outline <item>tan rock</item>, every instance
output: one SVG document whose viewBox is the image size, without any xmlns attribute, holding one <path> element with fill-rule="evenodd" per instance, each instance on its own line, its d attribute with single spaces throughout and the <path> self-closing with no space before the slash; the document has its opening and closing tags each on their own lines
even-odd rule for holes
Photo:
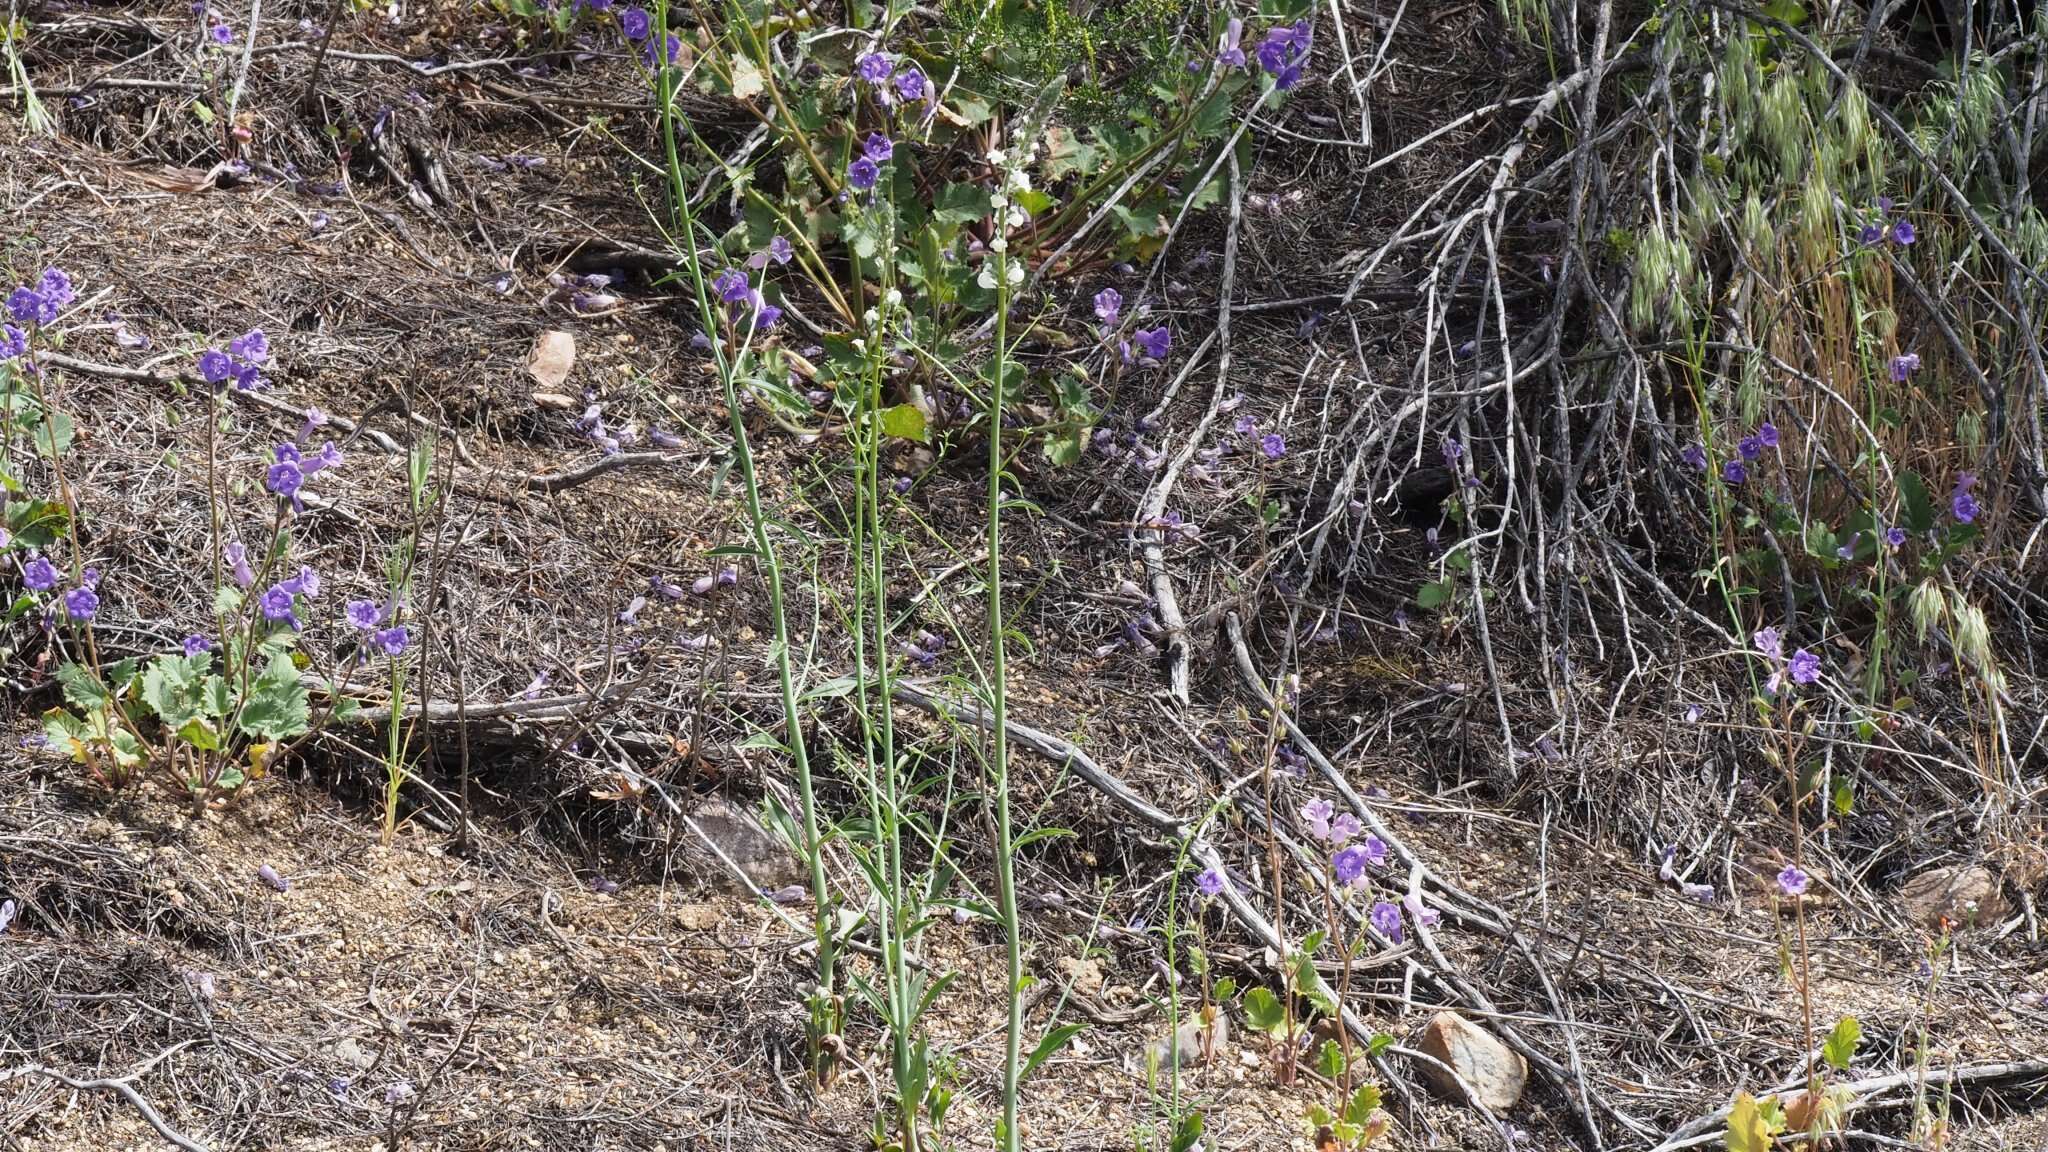
<svg viewBox="0 0 2048 1152">
<path fill-rule="evenodd" d="M 797 882 L 802 876 L 801 868 L 793 852 L 781 838 L 768 831 L 754 815 L 715 798 L 706 801 L 690 814 L 698 830 L 718 848 L 713 860 L 702 861 L 705 877 L 714 883 L 729 888 L 738 888 L 730 866 L 736 865 L 756 889 L 768 891 Z"/>
<path fill-rule="evenodd" d="M 1419 1045 L 1421 1051 L 1455 1071 L 1471 1088 L 1479 1103 L 1496 1113 L 1508 1110 L 1519 1101 L 1527 1080 L 1527 1061 L 1488 1032 L 1453 1012 L 1443 1011 L 1432 1016 Z M 1417 1061 L 1421 1075 L 1438 1093 L 1455 1100 L 1466 1100 L 1466 1090 L 1437 1063 Z"/>
<path fill-rule="evenodd" d="M 2009 911 L 1996 877 L 1986 868 L 1973 865 L 1957 865 L 1926 869 L 1907 880 L 1900 888 L 1899 899 L 1902 910 L 1909 919 L 1931 929 L 1938 929 L 1944 918 L 1955 926 L 1984 926 L 2000 919 Z"/>
<path fill-rule="evenodd" d="M 1055 962 L 1059 971 L 1071 984 L 1074 990 L 1090 997 L 1099 996 L 1103 990 L 1105 976 L 1101 962 L 1094 958 L 1077 959 L 1069 957 L 1061 957 Z"/>
</svg>

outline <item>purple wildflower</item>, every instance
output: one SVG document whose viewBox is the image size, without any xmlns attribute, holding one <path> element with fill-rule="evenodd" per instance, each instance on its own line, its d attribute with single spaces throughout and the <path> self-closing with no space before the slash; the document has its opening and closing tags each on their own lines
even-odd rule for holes
<svg viewBox="0 0 2048 1152">
<path fill-rule="evenodd" d="M 1743 438 L 1738 444 L 1738 453 L 1744 461 L 1754 461 L 1760 458 L 1763 450 L 1763 443 L 1759 437 L 1754 435 Z"/>
<path fill-rule="evenodd" d="M 1312 835 L 1319 839 L 1328 839 L 1330 832 L 1330 821 L 1334 813 L 1334 807 L 1330 800 L 1319 798 L 1307 802 L 1300 811 L 1300 815 L 1307 825 Z"/>
<path fill-rule="evenodd" d="M 1338 883 L 1348 887 L 1362 887 L 1366 876 L 1367 859 L 1364 849 L 1358 845 L 1351 845 L 1341 849 L 1334 854 L 1331 862 L 1334 875 Z"/>
<path fill-rule="evenodd" d="M 201 353 L 197 362 L 198 372 L 207 383 L 217 385 L 225 382 L 234 375 L 235 366 L 231 358 L 219 349 L 209 348 Z"/>
<path fill-rule="evenodd" d="M 266 474 L 266 487 L 275 494 L 292 500 L 296 507 L 299 502 L 298 494 L 304 484 L 304 473 L 296 462 L 289 460 L 280 460 L 269 468 Z"/>
<path fill-rule="evenodd" d="M 750 289 L 749 281 L 745 272 L 737 268 L 728 268 L 715 277 L 712 286 L 724 303 L 735 304 L 747 300 Z"/>
<path fill-rule="evenodd" d="M 1277 460 L 1284 456 L 1287 450 L 1284 438 L 1276 433 L 1269 433 L 1261 437 L 1259 444 L 1261 452 L 1269 460 Z"/>
<path fill-rule="evenodd" d="M 71 278 L 62 270 L 53 266 L 46 267 L 38 281 L 36 293 L 50 303 L 58 307 L 69 306 L 76 298 Z"/>
<path fill-rule="evenodd" d="M 223 547 L 223 558 L 230 567 L 234 578 L 240 587 L 247 588 L 253 583 L 254 575 L 248 563 L 246 546 L 238 542 L 230 542 Z"/>
<path fill-rule="evenodd" d="M 1955 518 L 1963 524 L 1971 524 L 1981 512 L 1981 507 L 1970 491 L 1978 481 L 1974 474 L 1966 472 L 1959 475 L 1951 498 L 1951 510 Z"/>
<path fill-rule="evenodd" d="M 1152 329 L 1137 329 L 1132 336 L 1141 351 L 1146 357 L 1156 361 L 1164 361 L 1168 355 L 1171 345 L 1170 331 L 1164 324 Z"/>
<path fill-rule="evenodd" d="M 1889 362 L 1889 372 L 1891 380 L 1895 383 L 1904 384 L 1921 365 L 1921 358 L 1915 353 L 1908 352 L 1894 356 Z"/>
<path fill-rule="evenodd" d="M 1781 661 L 1783 657 L 1781 632 L 1775 626 L 1767 626 L 1758 630 L 1753 634 L 1752 642 L 1757 651 L 1774 662 Z"/>
<path fill-rule="evenodd" d="M 1340 812 L 1331 820 L 1329 841 L 1334 845 L 1344 845 L 1361 831 L 1362 826 L 1357 817 L 1348 812 Z"/>
<path fill-rule="evenodd" d="M 637 42 L 644 39 L 649 33 L 651 26 L 651 15 L 642 8 L 632 7 L 621 12 L 619 19 L 622 32 L 631 41 Z"/>
<path fill-rule="evenodd" d="M 1779 448 L 1781 441 L 1780 432 L 1773 423 L 1766 421 L 1759 426 L 1756 434 L 1756 438 L 1762 447 L 1772 449 Z"/>
<path fill-rule="evenodd" d="M 232 44 L 235 37 L 230 26 L 224 23 L 219 23 L 212 26 L 209 30 L 210 39 L 215 45 L 224 47 Z"/>
<path fill-rule="evenodd" d="M 1093 297 L 1093 306 L 1094 314 L 1106 329 L 1113 329 L 1119 325 L 1122 300 L 1120 292 L 1113 288 L 1104 288 Z"/>
<path fill-rule="evenodd" d="M 1725 462 L 1723 469 L 1723 477 L 1726 482 L 1733 485 L 1738 485 L 1746 483 L 1748 477 L 1747 470 L 1740 458 L 1732 458 Z"/>
<path fill-rule="evenodd" d="M 288 624 L 293 630 L 298 630 L 301 625 L 295 614 L 293 593 L 280 582 L 263 591 L 258 603 L 265 619 L 271 622 Z"/>
<path fill-rule="evenodd" d="M 57 583 L 59 574 L 56 568 L 47 557 L 38 555 L 32 558 L 23 568 L 24 585 L 34 591 L 47 591 Z"/>
<path fill-rule="evenodd" d="M 212 651 L 215 647 L 214 642 L 204 635 L 195 633 L 186 637 L 181 645 L 185 657 L 195 657 L 203 653 Z"/>
<path fill-rule="evenodd" d="M 1916 230 L 1910 221 L 1902 219 L 1893 224 L 1891 228 L 1891 238 L 1894 243 L 1901 246 L 1911 246 L 1916 240 Z"/>
<path fill-rule="evenodd" d="M 1260 67 L 1273 76 L 1277 89 L 1289 90 L 1298 83 L 1310 44 L 1310 24 L 1305 18 L 1291 25 L 1271 28 L 1255 53 Z"/>
<path fill-rule="evenodd" d="M 1389 854 L 1388 844 L 1376 835 L 1368 834 L 1362 842 L 1362 848 L 1366 855 L 1367 862 L 1375 868 L 1384 867 L 1387 862 Z"/>
<path fill-rule="evenodd" d="M 28 348 L 27 336 L 21 329 L 11 324 L 0 325 L 0 360 L 8 360 L 17 358 L 25 354 Z"/>
<path fill-rule="evenodd" d="M 898 97 L 905 102 L 918 102 L 927 99 L 928 81 L 923 72 L 914 65 L 908 65 L 894 76 L 894 84 Z"/>
<path fill-rule="evenodd" d="M 1811 877 L 1797 865 L 1788 863 L 1776 876 L 1777 884 L 1785 896 L 1797 898 L 1804 895 L 1809 889 Z"/>
<path fill-rule="evenodd" d="M 1443 439 L 1440 450 L 1446 465 L 1455 468 L 1466 453 L 1463 444 L 1455 438 L 1447 436 Z"/>
<path fill-rule="evenodd" d="M 262 364 L 269 358 L 270 346 L 266 334 L 259 328 L 254 328 L 229 343 L 229 353 L 250 364 Z"/>
<path fill-rule="evenodd" d="M 850 164 L 847 171 L 849 181 L 856 190 L 865 191 L 872 189 L 879 178 L 879 169 L 875 162 L 862 155 Z"/>
<path fill-rule="evenodd" d="M 69 590 L 64 597 L 65 614 L 72 620 L 91 620 L 96 613 L 100 602 L 100 596 L 90 587 L 80 587 Z"/>
<path fill-rule="evenodd" d="M 360 631 L 368 631 L 376 628 L 383 618 L 383 608 L 373 600 L 353 600 L 346 605 L 345 616 L 349 624 Z"/>
<path fill-rule="evenodd" d="M 409 643 L 409 629 L 402 624 L 376 631 L 373 637 L 374 641 L 388 657 L 400 656 L 406 649 Z"/>
<path fill-rule="evenodd" d="M 1197 878 L 1197 888 L 1204 897 L 1214 897 L 1220 894 L 1226 884 L 1222 871 L 1215 867 L 1210 867 L 1201 872 Z"/>
<path fill-rule="evenodd" d="M 1423 903 L 1419 894 L 1412 892 L 1403 898 L 1402 905 L 1419 928 L 1434 928 L 1441 920 L 1440 912 L 1429 908 Z"/>
<path fill-rule="evenodd" d="M 878 86 L 888 81 L 893 73 L 893 66 L 887 55 L 879 52 L 873 52 L 862 55 L 856 62 L 856 73 L 864 81 Z"/>
<path fill-rule="evenodd" d="M 893 156 L 893 141 L 880 133 L 870 133 L 863 144 L 863 155 L 878 165 L 889 162 Z"/>
<path fill-rule="evenodd" d="M 1885 230 L 1881 222 L 1871 221 L 1862 225 L 1858 234 L 1859 241 L 1865 245 L 1874 245 L 1884 240 Z"/>
<path fill-rule="evenodd" d="M 1884 534 L 1884 538 L 1888 547 L 1895 549 L 1899 548 L 1906 542 L 1907 534 L 1904 529 L 1897 526 L 1893 526 L 1887 529 Z"/>
<path fill-rule="evenodd" d="M 1403 939 L 1403 927 L 1400 907 L 1392 902 L 1382 900 L 1375 903 L 1370 912 L 1370 922 L 1375 929 L 1392 943 L 1399 944 Z"/>
<path fill-rule="evenodd" d="M 1819 656 L 1807 649 L 1802 648 L 1795 651 L 1789 660 L 1789 673 L 1793 683 L 1801 685 L 1809 685 L 1817 681 L 1820 675 L 1821 661 Z"/>
<path fill-rule="evenodd" d="M 289 882 L 270 864 L 266 863 L 259 866 L 257 873 L 258 878 L 275 891 L 284 892 L 289 889 Z"/>
<path fill-rule="evenodd" d="M 1709 461 L 1703 447 L 1698 444 L 1689 444 L 1681 452 L 1681 459 L 1692 468 L 1703 472 L 1707 470 Z"/>
<path fill-rule="evenodd" d="M 1246 57 L 1241 46 L 1243 23 L 1241 19 L 1232 17 L 1228 22 L 1220 41 L 1216 61 L 1219 66 L 1225 68 L 1240 68 L 1246 65 Z"/>
</svg>

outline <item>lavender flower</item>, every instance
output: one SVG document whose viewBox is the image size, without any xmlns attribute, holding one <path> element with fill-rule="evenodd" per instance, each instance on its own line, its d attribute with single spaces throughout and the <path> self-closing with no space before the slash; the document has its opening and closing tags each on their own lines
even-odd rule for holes
<svg viewBox="0 0 2048 1152">
<path fill-rule="evenodd" d="M 1348 812 L 1340 812 L 1331 820 L 1329 840 L 1333 845 L 1342 846 L 1361 831 L 1362 826 L 1357 817 Z"/>
<path fill-rule="evenodd" d="M 215 646 L 214 642 L 204 635 L 195 633 L 186 637 L 181 645 L 185 657 L 194 657 L 213 650 Z"/>
<path fill-rule="evenodd" d="M 1093 307 L 1094 313 L 1105 329 L 1114 329 L 1120 323 L 1120 310 L 1123 301 L 1120 292 L 1113 288 L 1104 288 L 1093 297 Z"/>
<path fill-rule="evenodd" d="M 227 381 L 234 375 L 235 364 L 227 354 L 216 348 L 209 348 L 201 353 L 197 362 L 197 368 L 203 380 L 210 384 L 218 385 Z"/>
<path fill-rule="evenodd" d="M 1246 65 L 1246 57 L 1241 46 L 1243 23 L 1241 19 L 1233 17 L 1227 23 L 1219 44 L 1216 62 L 1222 68 L 1240 68 Z"/>
<path fill-rule="evenodd" d="M 231 568 L 233 577 L 239 586 L 246 589 L 253 583 L 254 577 L 247 560 L 246 546 L 238 542 L 230 542 L 223 547 L 223 558 Z"/>
<path fill-rule="evenodd" d="M 11 360 L 25 355 L 28 348 L 27 336 L 21 329 L 11 324 L 0 325 L 0 360 Z"/>
<path fill-rule="evenodd" d="M 1726 482 L 1732 485 L 1740 485 L 1746 483 L 1748 476 L 1747 470 L 1741 460 L 1737 458 L 1730 458 L 1723 466 L 1723 477 Z"/>
<path fill-rule="evenodd" d="M 1465 449 L 1462 443 L 1453 437 L 1445 436 L 1440 447 L 1441 454 L 1447 466 L 1455 468 L 1465 454 Z"/>
<path fill-rule="evenodd" d="M 681 51 L 681 41 L 675 34 L 671 33 L 666 36 L 666 64 L 673 65 L 678 61 Z M 661 66 L 656 41 L 651 37 L 642 48 L 643 57 L 650 68 Z"/>
<path fill-rule="evenodd" d="M 1703 447 L 1698 444 L 1689 444 L 1681 452 L 1681 459 L 1687 464 L 1696 470 L 1703 472 L 1707 470 L 1709 462 Z"/>
<path fill-rule="evenodd" d="M 100 596 L 90 587 L 79 587 L 67 591 L 64 597 L 65 614 L 74 621 L 90 620 L 95 616 L 100 602 Z"/>
<path fill-rule="evenodd" d="M 1292 25 L 1272 28 L 1257 48 L 1256 54 L 1260 67 L 1273 76 L 1276 88 L 1283 91 L 1293 88 L 1299 81 L 1303 63 L 1306 59 L 1310 45 L 1310 23 L 1305 18 Z"/>
<path fill-rule="evenodd" d="M 289 881 L 284 877 L 270 864 L 264 862 L 257 870 L 257 877 L 274 890 L 281 893 L 289 890 Z"/>
<path fill-rule="evenodd" d="M 1767 626 L 1758 630 L 1753 634 L 1752 642 L 1757 651 L 1774 662 L 1783 661 L 1782 634 L 1775 626 Z"/>
<path fill-rule="evenodd" d="M 1907 540 L 1907 534 L 1904 529 L 1897 526 L 1893 526 L 1887 529 L 1884 534 L 1885 543 L 1892 549 L 1900 548 Z"/>
<path fill-rule="evenodd" d="M 1776 877 L 1777 883 L 1784 895 L 1795 898 L 1803 896 L 1809 889 L 1811 877 L 1796 865 L 1788 863 Z"/>
<path fill-rule="evenodd" d="M 879 52 L 872 52 L 863 55 L 856 61 L 856 74 L 863 80 L 870 84 L 879 86 L 889 80 L 893 71 L 893 66 L 887 55 Z"/>
<path fill-rule="evenodd" d="M 1951 496 L 1951 511 L 1957 521 L 1964 524 L 1972 524 L 1981 512 L 1981 507 L 1970 491 L 1976 485 L 1976 476 L 1966 472 L 1959 475 L 1956 486 Z"/>
<path fill-rule="evenodd" d="M 1921 366 L 1921 358 L 1915 353 L 1908 352 L 1894 356 L 1889 362 L 1889 372 L 1892 382 L 1902 384 L 1907 382 L 1910 377 Z"/>
<path fill-rule="evenodd" d="M 409 643 L 409 629 L 402 624 L 377 631 L 372 638 L 379 648 L 389 657 L 397 657 L 405 651 Z"/>
<path fill-rule="evenodd" d="M 1885 235 L 1885 229 L 1882 223 L 1877 221 L 1871 221 L 1863 224 L 1859 230 L 1858 237 L 1860 242 L 1865 245 L 1873 245 L 1882 241 Z"/>
<path fill-rule="evenodd" d="M 377 602 L 369 600 L 352 600 L 345 606 L 345 618 L 350 625 L 360 631 L 369 631 L 376 628 L 383 618 L 383 609 Z"/>
<path fill-rule="evenodd" d="M 1756 434 L 1756 438 L 1762 447 L 1774 449 L 1779 447 L 1781 442 L 1780 432 L 1773 423 L 1766 421 L 1759 426 Z"/>
<path fill-rule="evenodd" d="M 229 343 L 229 353 L 250 364 L 261 364 L 267 361 L 271 348 L 264 332 L 259 328 L 254 328 Z"/>
<path fill-rule="evenodd" d="M 1743 438 L 1738 444 L 1738 452 L 1741 458 L 1746 461 L 1755 461 L 1760 458 L 1763 448 L 1762 440 L 1758 437 L 1753 435 Z"/>
<path fill-rule="evenodd" d="M 47 557 L 38 555 L 32 558 L 23 568 L 24 584 L 31 590 L 40 592 L 50 590 L 57 582 L 60 576 L 57 570 Z"/>
<path fill-rule="evenodd" d="M 291 500 L 295 509 L 303 508 L 298 494 L 304 485 L 304 474 L 298 463 L 287 459 L 281 459 L 267 470 L 265 483 L 267 488 L 277 495 Z"/>
<path fill-rule="evenodd" d="M 1260 438 L 1260 450 L 1268 460 L 1277 460 L 1284 456 L 1287 450 L 1284 438 L 1275 433 L 1269 433 Z"/>
<path fill-rule="evenodd" d="M 43 299 L 58 307 L 68 306 L 75 301 L 75 293 L 71 279 L 62 269 L 47 266 L 39 279 L 36 291 Z"/>
<path fill-rule="evenodd" d="M 1334 813 L 1333 803 L 1326 799 L 1319 798 L 1307 802 L 1300 811 L 1300 815 L 1307 825 L 1312 835 L 1319 839 L 1328 839 L 1330 832 L 1330 821 Z"/>
<path fill-rule="evenodd" d="M 651 26 L 651 15 L 642 8 L 632 7 L 622 11 L 619 18 L 621 30 L 628 40 L 636 42 L 644 39 L 649 33 Z"/>
<path fill-rule="evenodd" d="M 1916 240 L 1916 230 L 1910 221 L 1902 219 L 1893 224 L 1891 228 L 1891 238 L 1894 243 L 1901 246 L 1911 246 Z"/>
<path fill-rule="evenodd" d="M 1382 900 L 1375 903 L 1370 911 L 1370 921 L 1373 927 L 1393 944 L 1400 944 L 1403 939 L 1403 926 L 1400 906 L 1391 902 Z"/>
<path fill-rule="evenodd" d="M 229 25 L 222 23 L 213 25 L 209 30 L 209 36 L 214 45 L 224 47 L 231 45 L 234 39 L 233 31 Z"/>
<path fill-rule="evenodd" d="M 893 142 L 887 137 L 879 133 L 871 133 L 863 143 L 863 155 L 878 165 L 889 162 L 893 156 Z"/>
<path fill-rule="evenodd" d="M 1441 914 L 1437 910 L 1429 909 L 1422 901 L 1419 893 L 1411 892 L 1403 898 L 1402 906 L 1419 928 L 1426 929 L 1433 928 L 1441 921 Z"/>
<path fill-rule="evenodd" d="M 712 286 L 724 303 L 729 304 L 741 303 L 747 300 L 750 289 L 749 280 L 745 272 L 737 268 L 728 268 L 713 279 Z"/>
<path fill-rule="evenodd" d="M 1169 354 L 1171 343 L 1170 331 L 1166 326 L 1161 325 L 1153 329 L 1138 329 L 1133 334 L 1133 338 L 1141 351 L 1146 357 L 1156 361 L 1163 361 Z"/>
<path fill-rule="evenodd" d="M 258 601 L 264 618 L 273 623 L 286 624 L 295 631 L 301 629 L 301 624 L 294 611 L 294 594 L 282 584 L 278 583 L 265 590 Z"/>
<path fill-rule="evenodd" d="M 867 191 L 874 187 L 879 177 L 879 168 L 875 163 L 864 155 L 852 161 L 847 170 L 848 180 L 856 190 Z"/>
<path fill-rule="evenodd" d="M 1221 893 L 1225 885 L 1225 877 L 1219 868 L 1211 867 L 1201 872 L 1197 878 L 1197 888 L 1203 896 L 1213 898 Z"/>
<path fill-rule="evenodd" d="M 907 65 L 894 76 L 894 84 L 898 97 L 905 102 L 918 102 L 926 99 L 928 92 L 928 82 L 924 73 L 914 65 Z"/>
<path fill-rule="evenodd" d="M 1366 853 L 1362 846 L 1352 845 L 1341 849 L 1334 854 L 1331 862 L 1334 875 L 1339 884 L 1349 887 L 1362 887 L 1365 883 L 1367 863 Z"/>
<path fill-rule="evenodd" d="M 1851 561 L 1855 557 L 1861 533 L 1853 533 L 1848 541 L 1836 549 L 1836 554 L 1842 561 Z"/>
<path fill-rule="evenodd" d="M 1788 669 L 1792 681 L 1799 685 L 1809 685 L 1817 681 L 1820 675 L 1821 661 L 1819 656 L 1807 649 L 1802 648 L 1795 651 L 1789 661 Z"/>
</svg>

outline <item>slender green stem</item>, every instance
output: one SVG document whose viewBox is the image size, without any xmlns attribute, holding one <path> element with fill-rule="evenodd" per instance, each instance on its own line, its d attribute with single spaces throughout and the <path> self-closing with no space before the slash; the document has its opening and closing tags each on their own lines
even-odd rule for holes
<svg viewBox="0 0 2048 1152">
<path fill-rule="evenodd" d="M 822 1073 L 822 1014 L 833 1012 L 836 959 L 831 920 L 833 908 L 824 871 L 822 840 L 787 623 L 782 570 L 771 534 L 743 416 L 737 382 L 737 366 L 724 343 L 713 338 L 712 352 L 727 407 L 735 460 L 739 468 L 752 546 L 767 591 L 787 743 L 798 788 L 804 837 L 803 854 L 807 862 L 814 909 L 813 926 L 818 956 L 818 986 L 812 1009 L 812 1061 L 814 1077 Z M 671 204 L 678 227 L 680 251 L 694 291 L 700 324 L 708 337 L 720 330 L 697 247 L 696 227 L 678 154 L 675 69 L 661 60 L 654 70 Z M 665 0 L 656 5 L 655 44 L 666 44 L 669 7 Z M 743 343 L 731 351 L 745 355 Z"/>
<path fill-rule="evenodd" d="M 1007 318 L 1010 302 L 1007 252 L 995 253 L 997 304 L 994 356 L 988 412 L 987 586 L 990 651 L 988 682 L 992 728 L 991 774 L 996 812 L 996 865 L 1000 913 L 1005 924 L 1007 1004 L 1001 1145 L 1005 1152 L 1019 1152 L 1018 1113 L 1022 1031 L 1022 951 L 1012 855 L 1013 845 L 1009 800 L 1006 713 L 1006 627 L 1002 603 L 1001 516 L 1004 463 L 1002 433 L 1003 392 L 1007 352 Z"/>
</svg>

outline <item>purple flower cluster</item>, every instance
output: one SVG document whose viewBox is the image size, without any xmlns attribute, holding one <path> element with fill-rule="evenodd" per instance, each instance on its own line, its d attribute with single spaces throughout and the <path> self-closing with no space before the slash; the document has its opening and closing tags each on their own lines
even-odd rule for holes
<svg viewBox="0 0 2048 1152">
<path fill-rule="evenodd" d="M 323 443 L 319 451 L 309 456 L 303 453 L 297 443 L 285 442 L 277 444 L 274 449 L 274 462 L 266 471 L 265 484 L 267 489 L 281 498 L 289 500 L 295 511 L 304 511 L 300 494 L 307 479 L 318 472 L 342 464 L 342 455 L 332 440 Z"/>
<path fill-rule="evenodd" d="M 1917 354 L 1908 352 L 1892 357 L 1889 363 L 1889 374 L 1892 382 L 1900 384 L 1906 383 L 1911 376 L 1921 365 L 1921 359 Z"/>
<path fill-rule="evenodd" d="M 1260 67 L 1273 76 L 1276 88 L 1283 90 L 1291 89 L 1298 83 L 1311 46 L 1311 26 L 1308 20 L 1302 19 L 1291 25 L 1272 28 L 1254 52 Z"/>
<path fill-rule="evenodd" d="M 218 386 L 232 380 L 237 389 L 247 391 L 261 387 L 263 383 L 260 370 L 270 357 L 270 345 L 262 329 L 256 327 L 231 341 L 227 351 L 209 347 L 198 356 L 197 369 L 205 382 Z"/>
<path fill-rule="evenodd" d="M 1763 656 L 1771 668 L 1771 674 L 1765 686 L 1766 693 L 1773 696 L 1785 689 L 1787 682 L 1799 686 L 1811 685 L 1819 679 L 1821 672 L 1821 660 L 1818 654 L 1804 648 L 1796 649 L 1788 659 L 1783 651 L 1783 636 L 1777 628 L 1768 626 L 1756 631 L 1752 637 L 1752 643 L 1759 654 Z"/>
<path fill-rule="evenodd" d="M 321 586 L 321 578 L 310 566 L 301 566 L 297 574 L 287 579 L 273 584 L 258 597 L 258 605 L 265 619 L 271 623 L 285 625 L 297 632 L 303 627 L 296 613 L 296 599 L 302 595 L 310 599 L 318 596 Z"/>
<path fill-rule="evenodd" d="M 947 642 L 945 636 L 921 629 L 916 635 L 913 641 L 904 645 L 904 654 L 921 667 L 928 669 L 934 667 Z"/>
<path fill-rule="evenodd" d="M 35 286 L 18 286 L 7 297 L 6 306 L 15 326 L 40 327 L 55 322 L 63 308 L 74 302 L 76 295 L 72 282 L 67 273 L 55 267 L 48 267 L 42 273 Z M 17 338 L 19 333 L 9 330 L 7 338 L 11 345 Z"/>
<path fill-rule="evenodd" d="M 884 104 L 921 102 L 929 98 L 930 86 L 927 77 L 915 64 L 905 62 L 899 67 L 887 53 L 869 51 L 856 61 L 855 73 L 858 78 L 877 90 L 878 97 Z"/>
<path fill-rule="evenodd" d="M 735 325 L 744 325 L 750 321 L 755 329 L 765 329 L 777 324 L 782 314 L 782 308 L 767 302 L 761 290 L 753 285 L 746 270 L 740 267 L 729 267 L 713 279 L 712 287 L 726 308 L 728 317 Z M 775 259 L 773 241 L 767 253 L 749 257 L 748 265 L 754 266 L 754 260 L 761 260 L 760 267 Z M 779 262 L 787 262 L 786 254 Z M 787 249 L 787 241 L 782 241 L 783 247 Z"/>
</svg>

